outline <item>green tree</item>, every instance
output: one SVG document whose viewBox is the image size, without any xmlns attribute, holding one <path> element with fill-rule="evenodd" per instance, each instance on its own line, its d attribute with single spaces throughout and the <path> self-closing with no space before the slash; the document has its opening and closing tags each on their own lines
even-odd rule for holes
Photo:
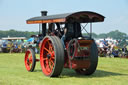
<svg viewBox="0 0 128 85">
<path fill-rule="evenodd" d="M 107 36 L 117 40 L 121 39 L 120 40 L 125 38 L 125 37 L 127 34 L 119 31 L 117 30 L 113 31 L 112 31 L 108 33 L 107 32 Z"/>
<path fill-rule="evenodd" d="M 108 36 L 106 35 L 108 34 L 102 33 L 98 35 L 98 38 L 107 38 Z"/>
<path fill-rule="evenodd" d="M 94 38 L 98 38 L 98 35 L 96 33 L 92 33 L 92 37 Z"/>
<path fill-rule="evenodd" d="M 7 36 L 14 37 L 24 37 L 29 38 L 31 35 L 35 35 L 39 33 L 37 32 L 32 32 L 24 31 L 26 32 L 21 31 L 17 31 L 12 29 L 8 31 L 1 31 L 0 29 L 0 38 L 5 37 L 9 37 Z"/>
</svg>

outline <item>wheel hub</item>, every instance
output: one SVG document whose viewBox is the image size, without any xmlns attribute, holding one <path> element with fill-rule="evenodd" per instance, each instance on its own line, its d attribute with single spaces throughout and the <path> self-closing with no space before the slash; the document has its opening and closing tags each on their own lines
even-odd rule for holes
<svg viewBox="0 0 128 85">
<path fill-rule="evenodd" d="M 47 58 L 50 59 L 51 57 L 50 53 L 49 55 L 48 53 Z"/>
<path fill-rule="evenodd" d="M 29 59 L 27 59 L 27 63 L 29 63 Z"/>
</svg>

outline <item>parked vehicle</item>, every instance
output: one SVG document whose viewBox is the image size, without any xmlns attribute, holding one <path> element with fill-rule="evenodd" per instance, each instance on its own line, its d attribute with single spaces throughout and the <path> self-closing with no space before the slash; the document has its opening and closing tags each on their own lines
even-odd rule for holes
<svg viewBox="0 0 128 85">
<path fill-rule="evenodd" d="M 84 75 L 90 75 L 94 73 L 97 67 L 98 61 L 98 51 L 97 46 L 93 38 L 92 37 L 92 23 L 97 22 L 103 22 L 105 17 L 97 13 L 89 11 L 83 11 L 72 13 L 61 14 L 53 15 L 48 15 L 47 17 L 47 13 L 46 11 L 42 11 L 42 16 L 36 17 L 31 18 L 26 21 L 28 25 L 29 24 L 40 24 L 40 29 L 38 37 L 37 35 L 37 40 L 36 40 L 33 42 L 37 44 L 36 46 L 40 48 L 40 59 L 37 59 L 34 51 L 33 48 L 28 48 L 25 54 L 25 60 L 24 60 L 27 71 L 33 72 L 37 61 L 40 61 L 42 71 L 44 74 L 45 75 L 51 77 L 56 77 L 60 75 L 63 69 L 63 67 L 65 68 L 74 69 L 76 73 Z M 82 30 L 88 31 L 85 28 L 88 25 L 86 24 L 90 24 L 90 33 L 88 32 L 88 36 L 83 36 L 82 34 Z M 65 35 L 65 37 L 64 41 L 62 41 L 63 35 Z M 64 29 L 67 28 L 67 30 L 65 34 Z"/>
</svg>

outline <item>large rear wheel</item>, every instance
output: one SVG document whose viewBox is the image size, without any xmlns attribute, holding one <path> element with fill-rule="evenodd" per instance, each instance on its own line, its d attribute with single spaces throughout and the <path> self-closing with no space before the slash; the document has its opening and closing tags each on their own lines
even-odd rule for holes
<svg viewBox="0 0 128 85">
<path fill-rule="evenodd" d="M 64 50 L 61 42 L 59 38 L 55 36 L 46 36 L 43 40 L 42 44 L 41 42 L 40 57 L 40 62 L 42 70 L 43 73 L 47 76 L 51 77 L 55 77 L 59 76 L 62 71 L 64 64 Z"/>
<path fill-rule="evenodd" d="M 91 45 L 90 50 L 90 64 L 89 68 L 85 69 L 86 68 L 80 69 L 76 69 L 76 71 L 75 69 L 76 73 L 84 75 L 90 75 L 94 73 L 97 67 L 98 61 L 98 51 L 97 46 L 95 42 L 94 41 Z"/>
</svg>

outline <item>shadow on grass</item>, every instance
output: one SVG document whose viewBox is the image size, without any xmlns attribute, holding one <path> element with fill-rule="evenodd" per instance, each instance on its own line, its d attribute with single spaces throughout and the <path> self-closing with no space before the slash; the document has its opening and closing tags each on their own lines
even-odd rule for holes
<svg viewBox="0 0 128 85">
<path fill-rule="evenodd" d="M 32 72 L 42 72 L 42 70 L 40 69 L 36 69 Z"/>
<path fill-rule="evenodd" d="M 89 78 L 100 77 L 104 77 L 115 76 L 119 76 L 128 75 L 128 74 L 124 74 L 113 72 L 106 71 L 102 70 L 96 70 L 94 74 L 93 72 L 93 74 L 88 76 L 89 75 L 81 75 L 77 74 L 74 70 L 70 69 L 63 69 L 63 70 L 59 78 L 68 78 L 72 77 L 83 78 Z M 41 69 L 38 69 L 34 70 L 34 72 L 42 72 L 42 70 Z"/>
<path fill-rule="evenodd" d="M 77 74 L 74 70 L 66 69 L 65 68 L 61 75 L 61 78 L 76 77 L 81 78 L 87 78 L 100 77 L 104 77 L 115 76 L 119 76 L 128 75 L 128 74 L 124 74 L 113 72 L 106 71 L 102 70 L 96 70 L 94 74 L 93 72 L 93 74 L 88 76 L 89 75 L 81 75 Z"/>
</svg>

